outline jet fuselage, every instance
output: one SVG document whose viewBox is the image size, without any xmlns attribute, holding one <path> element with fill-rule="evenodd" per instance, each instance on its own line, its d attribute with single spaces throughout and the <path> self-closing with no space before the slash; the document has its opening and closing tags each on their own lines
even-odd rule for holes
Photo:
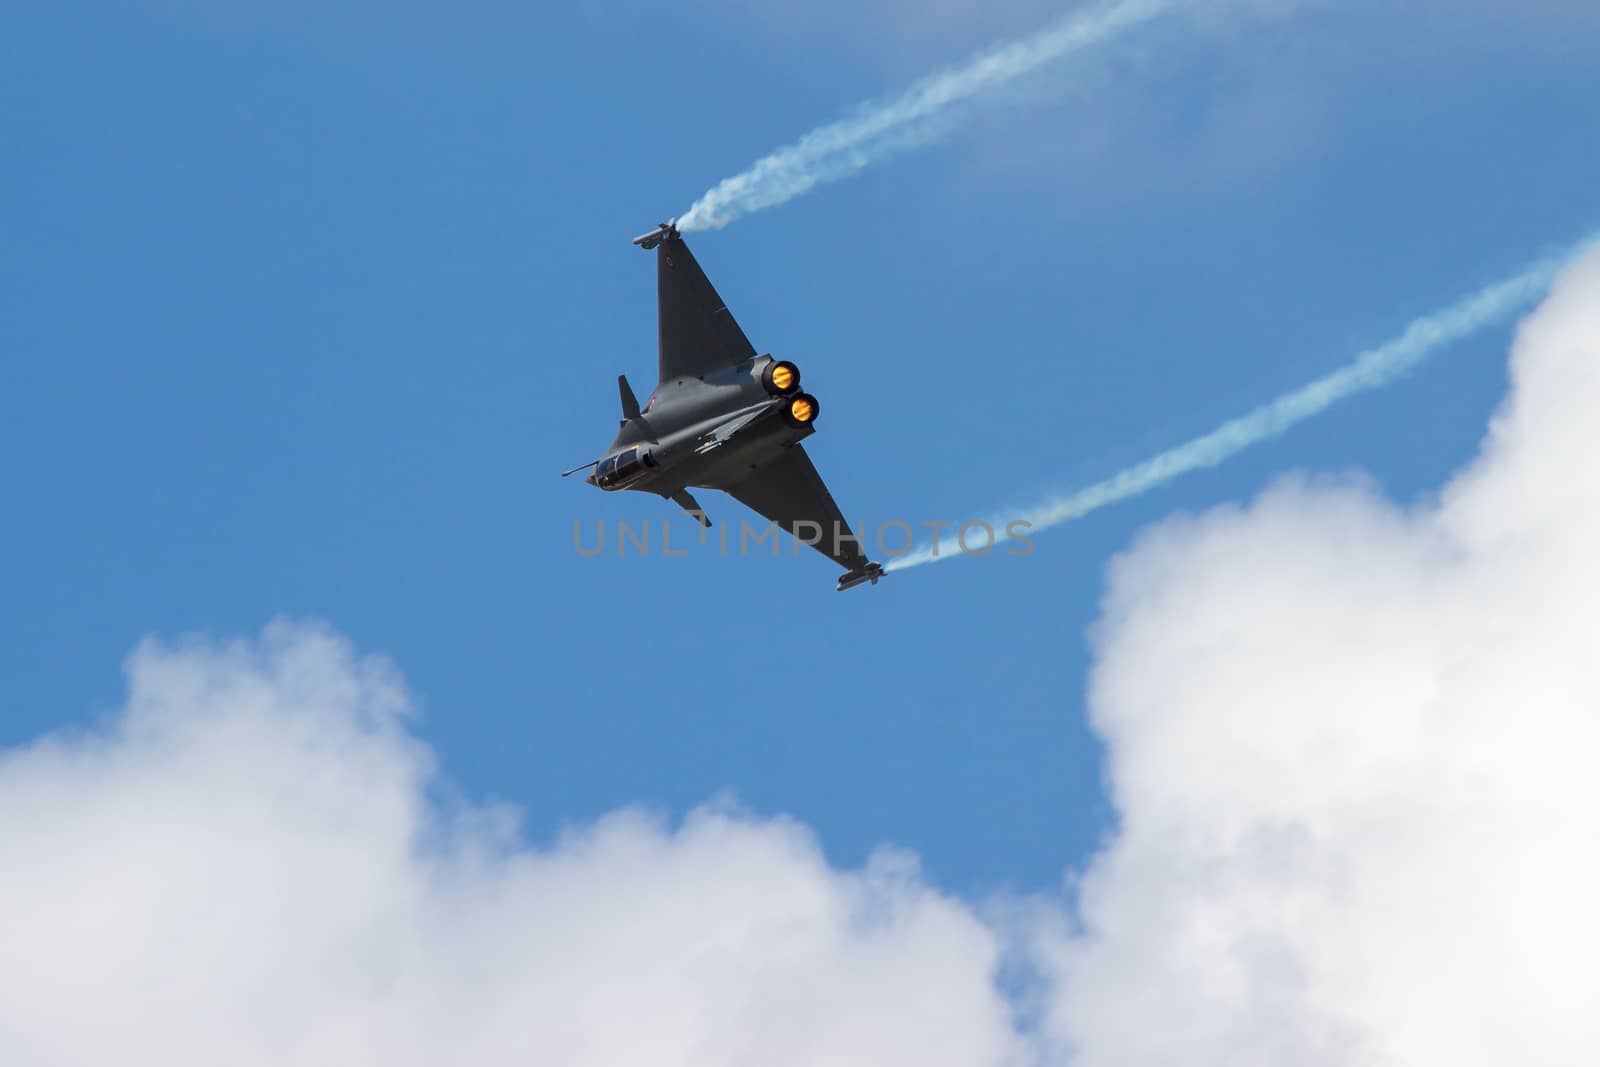
<svg viewBox="0 0 1600 1067">
<path fill-rule="evenodd" d="M 735 482 L 782 449 L 814 433 L 815 399 L 798 392 L 799 375 L 792 365 L 765 354 L 713 375 L 680 378 L 659 384 L 638 416 L 624 419 L 617 434 L 587 481 L 607 491 L 630 489 L 668 495 L 686 488 L 723 488 Z M 792 415 L 797 399 L 801 401 L 802 420 Z"/>
</svg>

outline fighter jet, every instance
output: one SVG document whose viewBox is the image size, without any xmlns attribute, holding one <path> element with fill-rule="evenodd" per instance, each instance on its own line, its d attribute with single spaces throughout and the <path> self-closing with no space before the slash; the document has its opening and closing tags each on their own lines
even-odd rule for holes
<svg viewBox="0 0 1600 1067">
<path fill-rule="evenodd" d="M 836 588 L 841 591 L 880 580 L 882 564 L 870 562 L 800 442 L 814 432 L 821 405 L 814 396 L 800 389 L 800 372 L 792 362 L 757 354 L 670 220 L 632 242 L 657 256 L 659 336 L 658 383 L 642 408 L 624 375 L 618 378 L 622 415 L 619 432 L 600 460 L 565 473 L 563 477 L 592 468 L 585 481 L 605 491 L 631 490 L 652 493 L 675 502 L 705 526 L 711 521 L 689 489 L 720 489 L 845 568 Z"/>
</svg>

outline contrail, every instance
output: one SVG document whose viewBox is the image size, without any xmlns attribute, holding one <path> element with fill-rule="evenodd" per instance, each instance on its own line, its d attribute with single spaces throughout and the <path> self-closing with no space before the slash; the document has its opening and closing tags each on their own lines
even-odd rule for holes
<svg viewBox="0 0 1600 1067">
<path fill-rule="evenodd" d="M 1016 518 L 1032 524 L 1032 532 L 1071 522 L 1108 505 L 1156 489 L 1191 471 L 1213 467 L 1253 446 L 1275 438 L 1292 427 L 1357 394 L 1385 386 L 1425 361 L 1442 347 L 1462 339 L 1529 306 L 1543 294 L 1571 254 L 1549 257 L 1448 307 L 1415 320 L 1400 336 L 1361 354 L 1340 369 L 1222 424 L 1211 432 L 1141 462 L 1097 484 L 1045 500 L 1027 510 L 991 520 L 989 525 L 997 531 Z M 937 556 L 929 545 L 890 562 L 885 569 L 895 571 L 963 554 L 947 538 Z"/>
<path fill-rule="evenodd" d="M 745 172 L 726 179 L 701 196 L 677 222 L 682 231 L 717 229 L 742 216 L 789 201 L 820 184 L 846 177 L 882 160 L 939 138 L 954 120 L 951 107 L 1035 71 L 1070 54 L 1091 47 L 1182 5 L 1191 0 L 1110 0 L 1064 18 L 1029 37 L 981 53 L 961 66 L 950 68 L 916 82 L 898 96 L 866 104 L 853 116 L 825 125 L 754 163 Z"/>
</svg>

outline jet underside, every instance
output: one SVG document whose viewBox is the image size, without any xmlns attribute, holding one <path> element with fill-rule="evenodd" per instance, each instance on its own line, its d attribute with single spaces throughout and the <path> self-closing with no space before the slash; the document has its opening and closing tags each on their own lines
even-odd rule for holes
<svg viewBox="0 0 1600 1067">
<path fill-rule="evenodd" d="M 792 363 L 756 353 L 675 229 L 666 224 L 634 241 L 657 255 L 660 350 L 658 383 L 642 409 L 624 376 L 618 382 L 623 414 L 619 432 L 586 481 L 608 491 L 633 490 L 664 496 L 709 522 L 689 488 L 721 490 L 798 537 L 803 530 L 812 546 L 846 569 L 837 586 L 842 590 L 881 578 L 882 566 L 869 561 L 800 442 L 813 434 L 820 406 L 814 396 L 801 390 L 799 369 Z"/>
</svg>

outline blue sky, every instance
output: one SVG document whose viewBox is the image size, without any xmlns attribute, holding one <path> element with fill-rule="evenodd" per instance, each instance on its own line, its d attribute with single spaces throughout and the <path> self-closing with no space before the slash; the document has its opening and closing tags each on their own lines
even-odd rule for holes
<svg viewBox="0 0 1600 1067">
<path fill-rule="evenodd" d="M 385 6 L 173 3 L 20 4 L 0 42 L 6 255 L 0 257 L 0 491 L 9 506 L 0 537 L 0 744 L 95 720 L 122 700 L 120 664 L 144 635 L 251 634 L 274 617 L 318 618 L 398 664 L 427 709 L 417 728 L 461 792 L 520 805 L 536 839 L 630 803 L 678 814 L 727 791 L 758 813 L 789 813 L 814 829 L 834 862 L 855 865 L 882 841 L 914 849 L 935 881 L 962 892 L 1051 886 L 1086 856 L 1111 819 L 1084 714 L 1089 648 L 1108 561 L 1164 516 L 1250 497 L 1287 470 L 1364 470 L 1401 502 L 1431 491 L 1471 453 L 1504 389 L 1507 330 L 1486 332 L 1387 392 L 1361 398 L 1235 462 L 1041 537 L 1030 558 L 960 561 L 839 597 L 819 558 L 579 559 L 571 523 L 671 517 L 659 501 L 605 496 L 556 473 L 594 456 L 614 431 L 616 373 L 646 390 L 654 363 L 654 266 L 626 241 L 770 149 L 918 75 L 1050 18 L 1048 6 L 902 20 L 894 7 L 748 15 L 714 3 L 672 9 Z M 1436 308 L 1595 227 L 1597 44 L 1594 15 L 1551 2 L 1510 23 L 1487 5 L 1425 5 L 1404 16 L 1361 5 L 1176 24 L 1008 91 L 940 144 L 691 242 L 755 345 L 798 362 L 825 411 L 811 452 L 847 512 L 864 520 L 962 518 L 1102 477 L 1328 370 Z M 716 518 L 741 514 L 721 497 L 705 500 Z"/>
</svg>

